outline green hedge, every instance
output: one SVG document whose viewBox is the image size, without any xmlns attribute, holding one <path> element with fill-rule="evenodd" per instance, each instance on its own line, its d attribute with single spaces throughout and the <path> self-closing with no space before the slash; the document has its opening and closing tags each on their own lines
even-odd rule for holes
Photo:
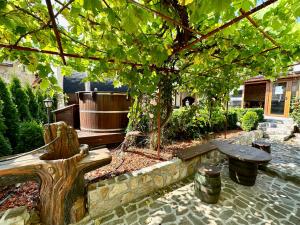
<svg viewBox="0 0 300 225">
<path fill-rule="evenodd" d="M 256 129 L 257 126 L 259 121 L 259 118 L 256 112 L 254 111 L 250 111 L 249 109 L 249 111 L 245 113 L 241 120 L 241 125 L 242 129 L 246 131 L 250 131 L 254 129 Z"/>
<path fill-rule="evenodd" d="M 264 109 L 262 108 L 233 108 L 235 109 L 230 109 L 230 111 L 234 113 L 234 111 L 237 115 L 237 118 L 238 122 L 241 122 L 242 119 L 245 114 L 249 111 L 254 112 L 256 113 L 258 117 L 258 121 L 261 122 L 263 122 L 264 118 Z"/>
<path fill-rule="evenodd" d="M 19 129 L 18 144 L 16 148 L 17 152 L 20 153 L 26 152 L 42 146 L 44 144 L 43 137 L 43 130 L 42 126 L 35 121 L 28 121 L 20 123 Z"/>
<path fill-rule="evenodd" d="M 210 115 L 208 111 L 204 109 L 199 108 L 199 106 L 190 106 L 188 107 L 184 107 L 174 110 L 168 124 L 165 128 L 164 132 L 165 138 L 173 140 L 192 139 L 198 138 L 210 132 L 217 132 L 224 131 L 226 126 L 226 115 L 225 111 L 220 108 L 216 108 Z M 243 129 L 248 131 L 252 129 L 255 129 L 258 123 L 263 121 L 263 115 L 264 111 L 260 108 L 241 109 L 237 108 L 228 110 L 227 121 L 227 129 L 230 130 L 238 128 L 237 124 L 240 123 Z M 255 114 L 257 116 L 252 116 Z"/>
<path fill-rule="evenodd" d="M 8 155 L 10 155 L 12 152 L 11 146 L 9 141 L 4 135 L 5 132 L 7 128 L 4 123 L 4 118 L 2 113 L 3 107 L 3 103 L 0 99 L 0 157 Z"/>
</svg>

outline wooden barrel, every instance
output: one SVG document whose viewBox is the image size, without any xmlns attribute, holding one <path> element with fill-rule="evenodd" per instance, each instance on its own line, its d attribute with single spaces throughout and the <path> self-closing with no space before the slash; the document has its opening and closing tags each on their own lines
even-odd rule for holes
<svg viewBox="0 0 300 225">
<path fill-rule="evenodd" d="M 257 140 L 253 142 L 252 143 L 252 147 L 259 149 L 271 154 L 271 144 L 261 140 Z M 265 163 L 263 163 L 259 165 L 258 166 L 259 169 L 264 170 L 266 165 L 269 163 L 267 162 Z"/>
<path fill-rule="evenodd" d="M 247 162 L 239 160 L 233 158 L 229 158 L 229 175 L 232 180 L 240 184 L 247 186 L 253 186 L 255 183 L 257 175 L 258 169 L 258 165 L 255 163 Z"/>
<path fill-rule="evenodd" d="M 130 104 L 130 100 L 128 100 L 126 93 L 113 92 L 78 92 L 79 103 L 80 123 L 80 128 L 82 131 L 107 133 L 114 132 L 121 132 L 125 130 L 127 126 L 128 122 L 127 113 L 128 115 Z"/>
<path fill-rule="evenodd" d="M 221 188 L 221 184 L 220 171 L 217 167 L 205 164 L 201 164 L 197 170 L 195 177 L 194 183 L 195 187 L 195 195 L 199 198 L 204 202 L 211 204 L 213 204 L 217 203 L 220 195 Z"/>
<path fill-rule="evenodd" d="M 252 142 L 252 147 L 254 147 L 258 149 L 262 150 L 268 153 L 271 153 L 271 144 L 264 141 L 257 140 L 257 141 Z"/>
</svg>

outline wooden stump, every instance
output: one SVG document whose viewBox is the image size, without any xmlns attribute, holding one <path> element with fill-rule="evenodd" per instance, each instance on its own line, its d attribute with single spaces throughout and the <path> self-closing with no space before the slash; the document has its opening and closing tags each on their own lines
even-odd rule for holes
<svg viewBox="0 0 300 225">
<path fill-rule="evenodd" d="M 252 147 L 254 147 L 258 149 L 262 150 L 268 153 L 271 153 L 271 144 L 264 141 L 256 141 L 252 142 Z"/>
<path fill-rule="evenodd" d="M 107 149 L 101 149 L 93 151 L 89 153 L 89 148 L 86 144 L 79 147 L 77 135 L 74 129 L 68 126 L 63 122 L 59 122 L 45 126 L 45 142 L 49 143 L 57 139 L 45 154 L 40 153 L 27 155 L 16 159 L 0 162 L 0 175 L 2 180 L 7 179 L 19 177 L 39 177 L 41 183 L 40 194 L 40 205 L 41 221 L 46 225 L 62 225 L 77 221 L 71 221 L 70 210 L 75 202 L 85 202 L 81 200 L 84 196 L 84 174 L 89 171 L 98 168 L 111 162 L 111 155 Z M 17 178 L 14 183 L 19 183 Z"/>
</svg>

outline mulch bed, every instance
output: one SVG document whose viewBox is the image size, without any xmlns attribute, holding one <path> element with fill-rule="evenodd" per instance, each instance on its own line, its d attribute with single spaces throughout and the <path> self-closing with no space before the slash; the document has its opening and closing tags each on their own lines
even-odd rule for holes
<svg viewBox="0 0 300 225">
<path fill-rule="evenodd" d="M 125 153 L 117 149 L 111 149 L 112 161 L 110 164 L 90 172 L 85 175 L 86 182 L 90 183 L 110 178 L 118 175 L 137 170 L 153 165 L 160 162 L 172 159 L 175 152 L 179 150 L 183 150 L 190 146 L 206 142 L 206 140 L 194 140 L 190 141 L 178 141 L 164 147 L 161 151 L 160 158 L 157 157 L 157 152 L 142 148 L 129 148 Z M 39 184 L 33 181 L 29 181 L 21 184 L 8 186 L 4 187 L 0 187 L 0 212 L 12 208 L 20 206 L 25 206 L 29 209 L 33 209 L 38 207 L 39 197 Z M 244 131 L 237 130 L 233 130 L 227 132 L 227 138 L 231 138 L 239 135 Z M 224 133 L 213 134 L 212 138 L 224 138 Z"/>
</svg>

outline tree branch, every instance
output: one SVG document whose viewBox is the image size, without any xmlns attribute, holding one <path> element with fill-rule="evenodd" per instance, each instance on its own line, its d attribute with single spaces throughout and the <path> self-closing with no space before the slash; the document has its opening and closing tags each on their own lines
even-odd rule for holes
<svg viewBox="0 0 300 225">
<path fill-rule="evenodd" d="M 52 4 L 51 5 L 51 0 L 46 0 L 46 4 L 47 4 L 48 11 L 52 24 L 53 29 L 56 37 L 56 39 L 60 53 L 60 55 L 63 61 L 64 65 L 66 65 L 66 61 L 65 61 L 63 49 L 60 37 L 60 34 L 57 28 L 57 26 L 55 18 L 53 11 Z"/>
<path fill-rule="evenodd" d="M 186 45 L 180 48 L 176 51 L 174 51 L 172 55 L 174 55 L 186 49 L 188 49 L 195 45 L 196 44 L 203 41 L 204 40 L 232 25 L 238 22 L 247 16 L 248 16 L 270 5 L 279 0 L 269 0 L 265 2 L 252 9 L 249 11 L 245 12 L 245 14 L 238 16 L 228 22 L 217 28 L 211 31 L 197 39 Z"/>
<path fill-rule="evenodd" d="M 254 19 L 249 16 L 246 16 L 246 17 L 251 24 L 266 38 L 272 43 L 276 46 L 279 47 L 279 44 L 266 32 L 262 29 L 260 27 Z M 246 12 L 242 9 L 240 9 L 241 14 L 244 15 Z"/>
<path fill-rule="evenodd" d="M 5 44 L 0 44 L 0 48 L 5 48 L 13 50 L 21 51 L 25 51 L 34 52 L 40 53 L 53 55 L 60 56 L 60 52 L 57 52 L 49 50 L 42 50 L 34 48 L 27 47 L 21 46 L 17 46 Z M 88 57 L 81 55 L 69 53 L 64 53 L 63 52 L 64 56 L 72 58 L 79 58 L 83 59 L 99 61 L 104 59 L 99 57 L 94 56 L 90 56 Z M 173 69 L 165 67 L 157 67 L 156 65 L 152 64 L 147 66 L 150 68 L 150 69 L 159 71 L 164 72 L 176 73 L 180 71 Z M 144 67 L 145 65 L 138 63 L 126 61 L 122 61 L 121 64 L 128 65 L 135 67 Z M 107 62 L 111 63 L 115 63 L 116 61 L 113 59 L 108 59 Z"/>
<path fill-rule="evenodd" d="M 203 34 L 196 30 L 186 26 L 174 19 L 161 13 L 146 6 L 139 3 L 134 0 L 127 0 L 138 7 L 148 11 L 155 14 L 163 19 L 172 23 L 182 28 L 191 32 L 199 35 L 203 35 Z"/>
</svg>

